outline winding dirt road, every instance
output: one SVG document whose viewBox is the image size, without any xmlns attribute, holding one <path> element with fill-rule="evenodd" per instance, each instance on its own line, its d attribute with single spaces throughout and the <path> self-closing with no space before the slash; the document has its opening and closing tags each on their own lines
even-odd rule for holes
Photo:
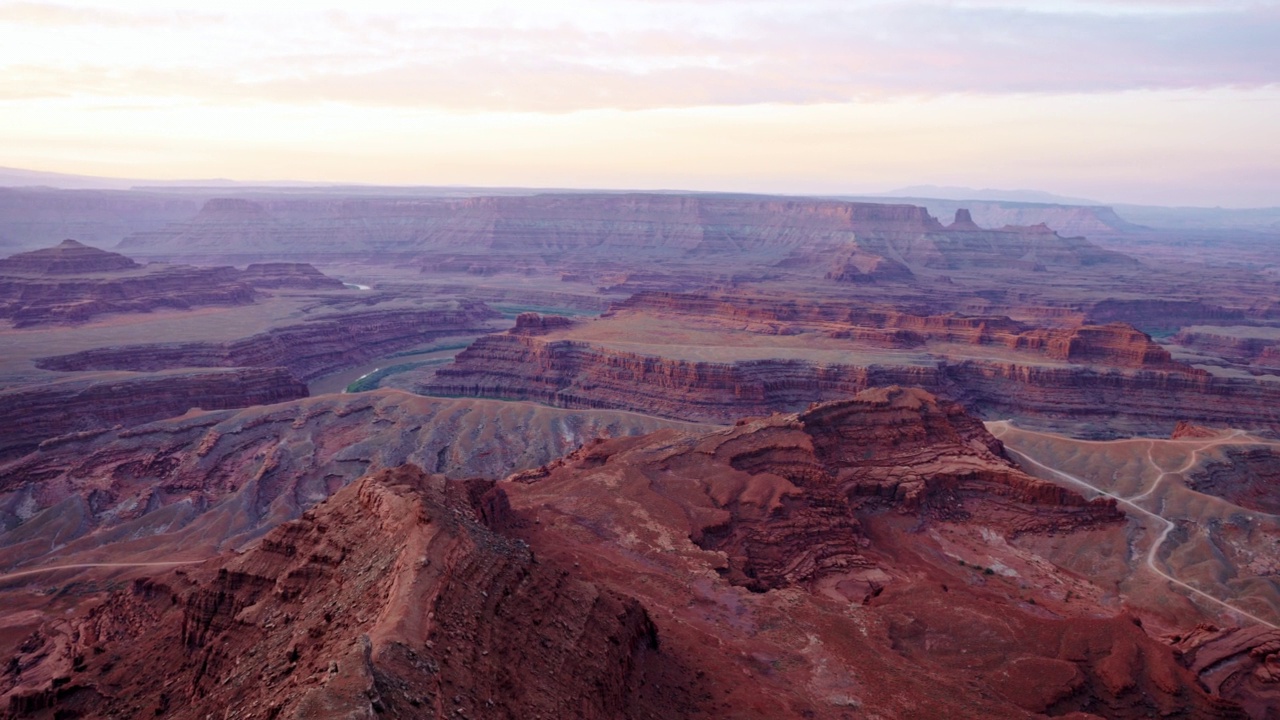
<svg viewBox="0 0 1280 720">
<path fill-rule="evenodd" d="M 1201 452 L 1215 446 L 1229 444 L 1245 444 L 1239 439 L 1246 434 L 1242 431 L 1233 431 L 1230 436 L 1199 442 L 1185 465 L 1177 470 L 1165 470 L 1156 463 L 1152 454 L 1154 441 L 1148 449 L 1147 459 L 1159 474 L 1149 489 L 1133 497 L 1124 497 L 1102 489 L 1084 479 L 1050 466 L 1023 452 L 1006 446 L 1008 452 L 1020 459 L 1070 483 L 1115 500 L 1119 504 L 1145 517 L 1150 517 L 1162 525 L 1159 535 L 1152 544 L 1146 556 L 1145 564 L 1150 570 L 1174 585 L 1193 595 L 1225 609 L 1241 617 L 1270 628 L 1280 630 L 1280 626 L 1198 589 L 1170 574 L 1158 565 L 1157 560 L 1160 549 L 1176 525 L 1158 513 L 1138 505 L 1136 501 L 1148 497 L 1167 476 L 1185 472 L 1195 466 Z M 1015 427 L 1008 420 L 989 424 L 992 434 L 1001 440 Z M 1019 429 L 1019 432 L 1048 437 L 1059 437 L 1045 433 Z M 1114 441 L 1072 441 L 1079 442 L 1101 443 Z"/>
</svg>

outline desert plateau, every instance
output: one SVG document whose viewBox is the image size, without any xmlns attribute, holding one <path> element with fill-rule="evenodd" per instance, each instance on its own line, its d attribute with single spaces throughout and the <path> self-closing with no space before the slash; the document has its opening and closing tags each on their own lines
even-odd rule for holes
<svg viewBox="0 0 1280 720">
<path fill-rule="evenodd" d="M 563 0 L 552 3 L 227 3 L 0 2 L 0 420 L 0 718 L 236 720 L 1280 720 L 1280 146 L 1280 3 L 1263 1 L 1068 0 L 1064 2 Z"/>
</svg>

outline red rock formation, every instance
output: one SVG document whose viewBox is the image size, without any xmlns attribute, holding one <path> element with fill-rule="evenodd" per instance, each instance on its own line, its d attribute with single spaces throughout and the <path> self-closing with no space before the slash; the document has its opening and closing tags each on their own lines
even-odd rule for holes
<svg viewBox="0 0 1280 720">
<path fill-rule="evenodd" d="M 676 315 L 698 319 L 725 319 L 734 321 L 735 329 L 745 320 L 753 332 L 763 329 L 771 334 L 792 334 L 801 330 L 820 331 L 830 336 L 901 348 L 917 347 L 929 341 L 997 346 L 1026 351 L 1056 360 L 1112 367 L 1177 370 L 1193 374 L 1205 374 L 1173 359 L 1169 353 L 1145 334 L 1123 323 L 1059 328 L 1036 328 L 1003 316 L 925 315 L 877 305 L 806 301 L 744 295 L 645 292 L 613 305 L 607 317 L 627 312 Z"/>
<path fill-rule="evenodd" d="M 914 275 L 905 265 L 881 256 L 869 253 L 855 246 L 845 251 L 838 253 L 826 275 L 827 279 L 843 282 L 860 283 L 884 281 L 901 281 L 913 279 Z"/>
<path fill-rule="evenodd" d="M 240 273 L 231 267 L 199 268 L 184 266 L 150 266 L 144 269 L 125 256 L 98 250 L 69 240 L 56 247 L 17 255 L 0 262 L 0 318 L 11 318 L 18 328 L 50 323 L 82 322 L 100 314 L 114 312 L 148 312 L 157 308 L 186 308 L 203 305 L 245 304 L 253 301 L 253 288 L 240 280 Z"/>
<path fill-rule="evenodd" d="M 982 231 L 983 229 L 976 224 L 973 219 L 969 209 L 961 208 L 956 210 L 954 219 L 951 225 L 946 228 L 951 231 Z"/>
<path fill-rule="evenodd" d="M 519 314 L 516 319 L 516 325 L 508 331 L 512 335 L 542 335 L 552 331 L 570 327 L 574 324 L 572 319 L 564 316 L 550 315 L 544 315 L 534 312 L 525 312 Z"/>
<path fill-rule="evenodd" d="M 1223 498 L 1236 505 L 1269 514 L 1280 515 L 1280 454 L 1270 447 L 1262 446 L 1251 448 L 1222 448 L 1223 459 L 1209 462 L 1195 470 L 1186 477 L 1186 485 L 1197 492 Z M 1210 431 L 1212 437 L 1222 433 Z M 1206 437 L 1198 434 L 1189 437 Z"/>
<path fill-rule="evenodd" d="M 1211 438 L 1220 436 L 1224 431 L 1220 429 L 1209 428 L 1183 420 L 1179 420 L 1175 426 L 1170 436 L 1170 439 L 1194 439 Z"/>
<path fill-rule="evenodd" d="M 730 422 L 736 417 L 802 407 L 813 401 L 847 397 L 867 387 L 893 383 L 932 386 L 939 384 L 936 368 L 926 366 L 893 368 L 814 365 L 803 361 L 769 360 L 722 363 L 695 362 L 616 351 L 580 342 L 504 334 L 482 337 L 455 358 L 455 363 L 437 369 L 433 379 L 422 389 L 431 394 L 532 400 L 566 408 L 610 408 L 703 422 Z"/>
<path fill-rule="evenodd" d="M 408 466 L 363 479 L 297 520 L 275 529 L 247 553 L 227 555 L 204 566 L 138 582 L 80 616 L 55 622 L 33 635 L 9 661 L 0 688 L 9 710 L 23 715 L 40 711 L 88 718 L 153 715 L 174 718 L 204 718 L 211 714 L 246 717 L 552 717 L 635 718 L 688 716 L 694 710 L 698 681 L 663 654 L 652 621 L 637 601 L 576 578 L 553 562 L 536 560 L 526 544 L 491 533 L 478 522 L 471 500 L 486 486 L 457 484 Z M 500 505 L 489 504 L 484 513 L 502 512 Z"/>
<path fill-rule="evenodd" d="M 1237 323 L 1245 319 L 1244 310 L 1223 307 L 1197 300 L 1144 299 L 1108 299 L 1096 303 L 1087 310 L 1087 323 L 1096 324 L 1124 322 L 1151 332 L 1159 330 L 1176 330 L 1187 325 Z"/>
<path fill-rule="evenodd" d="M 1028 717 L 1089 712 L 1114 719 L 1183 713 L 1188 717 L 1231 717 L 1240 711 L 1231 703 L 1209 699 L 1163 645 L 1145 634 L 1135 619 L 1081 600 L 1076 609 L 1098 615 L 1076 615 L 1069 606 L 1029 604 L 1017 588 L 1032 580 L 1008 569 L 970 568 L 933 545 L 934 539 L 980 527 L 987 548 L 1017 542 L 1017 537 L 1053 533 L 1061 538 L 1116 526 L 1120 515 L 1109 501 L 1086 502 L 1072 492 L 1026 476 L 998 456 L 999 445 L 974 419 L 918 390 L 871 390 L 853 400 L 819 405 L 803 413 L 744 421 L 727 430 L 697 435 L 672 433 L 598 443 L 544 468 L 515 476 L 503 486 L 523 536 L 539 554 L 571 561 L 596 583 L 639 598 L 655 620 L 664 651 L 705 672 L 718 716 L 850 718 L 850 708 L 881 717 Z"/>
<path fill-rule="evenodd" d="M 990 418 L 1048 419 L 1076 424 L 1077 433 L 1169 433 L 1173 417 L 1259 428 L 1280 427 L 1280 390 L 1250 380 L 1211 377 L 1201 371 L 1189 372 L 1175 368 L 1156 370 L 975 360 L 937 360 L 931 364 L 817 364 L 801 360 L 775 359 L 721 363 L 693 361 L 623 352 L 575 340 L 492 334 L 476 341 L 450 364 L 439 368 L 423 390 L 431 394 L 535 400 L 559 407 L 621 409 L 689 420 L 729 423 L 734 417 L 797 409 L 812 401 L 845 398 L 870 386 L 889 384 L 917 385 L 951 398 Z"/>
<path fill-rule="evenodd" d="M 1204 624 L 1187 633 L 1168 638 L 1181 656 L 1182 663 L 1194 673 L 1205 688 L 1213 694 L 1239 703 L 1252 717 L 1269 720 L 1280 705 L 1280 631 L 1255 626 L 1246 628 L 1233 627 L 1221 628 Z"/>
<path fill-rule="evenodd" d="M 6 275 L 19 274 L 43 276 L 52 275 L 107 273 L 142 267 L 129 258 L 122 255 L 90 247 L 69 238 L 55 247 L 18 254 L 0 260 L 0 274 Z"/>
<path fill-rule="evenodd" d="M 345 367 L 350 367 L 395 351 L 418 346 L 440 337 L 490 331 L 488 321 L 501 316 L 483 303 L 461 301 L 427 309 L 388 309 L 325 315 L 227 343 L 191 343 L 117 346 L 40 359 L 37 364 L 40 368 L 63 371 L 110 370 L 150 371 L 194 367 L 285 367 L 297 378 L 305 382 Z"/>
<path fill-rule="evenodd" d="M 193 408 L 211 410 L 273 403 L 307 396 L 307 388 L 281 367 L 221 369 L 208 369 L 149 374 L 107 374 L 0 390 L 0 459 L 31 451 L 41 440 L 71 433 L 134 424 L 180 415 Z"/>
<path fill-rule="evenodd" d="M 1179 345 L 1210 354 L 1244 365 L 1254 365 L 1270 368 L 1280 368 L 1280 334 L 1272 332 L 1273 328 L 1258 328 L 1252 335 L 1248 329 L 1241 334 L 1233 334 L 1203 330 L 1191 331 L 1185 330 L 1175 335 L 1171 341 Z"/>
<path fill-rule="evenodd" d="M 294 288 L 314 290 L 331 289 L 341 289 L 345 286 L 340 280 L 325 275 L 308 263 L 256 263 L 250 265 L 240 273 L 239 280 L 257 288 Z"/>
</svg>

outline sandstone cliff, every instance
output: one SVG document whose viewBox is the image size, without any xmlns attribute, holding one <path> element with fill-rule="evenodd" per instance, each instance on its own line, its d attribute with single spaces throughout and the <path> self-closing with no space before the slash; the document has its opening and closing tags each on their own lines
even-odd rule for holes
<svg viewBox="0 0 1280 720">
<path fill-rule="evenodd" d="M 493 334 L 477 340 L 450 365 L 441 367 L 422 389 L 429 394 L 526 399 L 569 408 L 616 408 L 696 421 L 728 422 L 737 416 L 798 409 L 809 402 L 847 397 L 871 386 L 895 383 L 920 386 L 960 402 L 988 418 L 1015 417 L 1033 423 L 1051 422 L 1087 435 L 1146 433 L 1168 435 L 1176 419 L 1261 428 L 1280 428 L 1280 387 L 1247 379 L 1209 377 L 1204 371 L 1075 365 L 939 358 L 928 364 L 824 364 L 792 359 L 723 362 L 692 361 L 625 352 L 574 340 Z"/>
<path fill-rule="evenodd" d="M 282 367 L 207 369 L 141 374 L 101 374 L 36 385 L 0 390 L 0 459 L 29 452 L 42 440 L 70 433 L 104 429 L 117 425 L 130 425 L 184 414 L 192 408 L 211 410 L 273 403 L 307 396 L 307 388 Z"/>
<path fill-rule="evenodd" d="M 637 601 L 579 579 L 553 562 L 537 561 L 527 545 L 486 530 L 477 516 L 503 512 L 500 503 L 476 509 L 473 502 L 485 484 L 452 482 L 408 466 L 365 478 L 299 519 L 270 532 L 253 550 L 131 585 L 79 617 L 53 623 L 31 637 L 8 663 L 0 688 L 9 712 L 83 717 L 156 716 L 194 719 L 217 715 L 282 718 L 341 717 L 678 717 L 689 715 L 697 682 L 664 657 L 653 622 Z"/>
<path fill-rule="evenodd" d="M 212 200 L 189 222 L 174 224 L 164 231 L 134 234 L 119 247 L 137 254 L 234 258 L 265 257 L 287 258 L 304 252 L 391 262 L 466 254 L 501 254 L 508 264 L 555 261 L 564 267 L 597 262 L 711 261 L 760 266 L 795 261 L 797 252 L 827 269 L 822 254 L 854 246 L 889 263 L 938 268 L 1130 265 L 1135 261 L 1077 238 L 1064 238 L 1043 227 L 950 231 L 919 206 L 789 198 L 628 194 L 549 194 L 524 197 L 482 197 L 456 200 L 391 198 Z M 476 260 L 451 258 L 455 270 L 485 272 L 489 266 L 481 256 Z"/>
<path fill-rule="evenodd" d="M 271 263 L 251 265 L 243 272 L 233 267 L 201 267 L 155 264 L 142 267 L 128 257 L 86 246 L 68 239 L 56 247 L 18 254 L 0 261 L 0 318 L 11 318 L 16 328 L 55 323 L 81 323 L 101 314 L 147 312 L 160 308 L 181 309 L 212 305 L 237 305 L 255 302 L 255 288 L 285 288 L 315 290 L 342 290 L 343 284 L 304 263 Z"/>
<path fill-rule="evenodd" d="M 0 260 L 0 274 L 62 275 L 113 272 L 139 268 L 139 264 L 122 255 L 90 247 L 70 238 L 53 247 L 14 255 Z"/>
<path fill-rule="evenodd" d="M 141 714 L 201 718 L 212 712 L 242 716 L 703 718 L 722 717 L 842 720 L 854 712 L 882 717 L 1030 718 L 1090 713 L 1111 718 L 1240 716 L 1239 705 L 1207 695 L 1165 645 L 1147 635 L 1137 620 L 1104 601 L 1104 591 L 1036 554 L 1036 538 L 1049 536 L 1087 548 L 1123 540 L 1122 517 L 1111 500 L 1091 500 L 1024 474 L 1002 457 L 1000 443 L 957 407 L 914 389 L 882 388 L 792 415 L 748 419 L 729 429 L 679 429 L 591 443 L 568 457 L 498 483 L 448 480 L 405 467 L 364 478 L 238 553 L 106 588 L 41 623 L 9 647 L 0 689 L 12 715 L 104 717 Z M 1078 593 L 1063 601 L 1060 585 Z"/>
<path fill-rule="evenodd" d="M 228 343 L 153 344 L 109 347 L 41 359 L 37 364 L 40 368 L 63 371 L 110 370 L 152 371 L 190 367 L 286 367 L 296 378 L 305 382 L 344 367 L 350 367 L 395 351 L 424 344 L 438 337 L 485 332 L 489 330 L 488 321 L 501 316 L 483 303 L 460 301 L 422 309 L 397 308 L 324 315 L 296 325 L 289 325 Z"/>
<path fill-rule="evenodd" d="M 705 672 L 714 714 L 723 716 L 845 718 L 852 707 L 869 716 L 1015 718 L 1093 713 L 1108 718 L 1240 716 L 1238 705 L 1208 697 L 1162 643 L 1144 633 L 1136 619 L 1095 602 L 1096 592 L 1027 550 L 1051 532 L 1058 543 L 1124 544 L 1119 513 L 1109 500 L 1087 502 L 1072 492 L 1027 476 L 999 456 L 1000 446 L 974 419 L 918 390 L 882 388 L 790 415 L 748 419 L 729 429 L 700 434 L 664 433 L 594 444 L 563 460 L 501 484 L 514 512 L 516 532 L 540 553 L 568 562 L 603 586 L 638 598 L 655 621 L 664 651 Z M 1076 592 L 1074 605 L 1042 591 L 1061 582 Z"/>
</svg>

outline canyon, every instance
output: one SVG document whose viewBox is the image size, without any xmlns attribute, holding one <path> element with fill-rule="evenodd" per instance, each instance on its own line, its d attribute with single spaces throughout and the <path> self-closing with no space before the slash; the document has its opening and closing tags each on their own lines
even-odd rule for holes
<svg viewBox="0 0 1280 720">
<path fill-rule="evenodd" d="M 627 717 L 634 712 L 694 717 L 846 717 L 853 711 L 1017 717 L 1097 710 L 1109 717 L 1141 717 L 1153 712 L 1227 717 L 1240 707 L 1205 694 L 1171 651 L 1122 612 L 1097 619 L 1106 591 L 1079 577 L 1074 608 L 1015 580 L 1049 572 L 1053 566 L 1019 543 L 1053 534 L 1091 544 L 1118 531 L 1124 519 L 1112 500 L 1091 500 L 1020 472 L 976 419 L 920 391 L 887 387 L 793 415 L 754 419 L 720 431 L 664 429 L 654 434 L 590 443 L 567 457 L 498 482 L 448 480 L 409 466 L 364 477 L 239 553 L 138 578 L 26 636 L 3 687 L 10 709 L 22 713 L 151 711 L 199 718 L 213 706 L 289 718 L 319 712 L 516 717 L 531 712 Z M 1006 544 L 984 542 L 984 528 Z"/>
<path fill-rule="evenodd" d="M 7 717 L 237 717 L 1140 718 L 1271 718 L 1280 699 L 1280 593 L 1276 520 L 1280 378 L 1272 347 L 1280 325 L 1280 286 L 1266 247 L 1223 225 L 1190 230 L 1160 223 L 1192 215 L 1038 203 L 807 198 L 701 193 L 487 191 L 463 188 L 184 188 L 97 192 L 0 188 L 0 442 L 0 715 Z"/>
<path fill-rule="evenodd" d="M 601 317 L 531 334 L 521 331 L 483 337 L 457 356 L 453 364 L 435 370 L 419 387 L 427 393 L 534 400 L 562 407 L 623 409 L 697 421 L 728 422 L 738 415 L 797 409 L 810 401 L 840 398 L 875 385 L 910 384 L 948 396 L 993 419 L 1012 417 L 1034 424 L 1067 423 L 1081 433 L 1148 432 L 1167 434 L 1177 419 L 1214 423 L 1231 422 L 1261 429 L 1280 427 L 1280 385 L 1243 378 L 1216 377 L 1206 370 L 1179 362 L 1148 336 L 1124 324 L 1035 327 L 1004 317 L 912 314 L 882 307 L 731 295 L 642 293 L 616 305 Z"/>
</svg>

